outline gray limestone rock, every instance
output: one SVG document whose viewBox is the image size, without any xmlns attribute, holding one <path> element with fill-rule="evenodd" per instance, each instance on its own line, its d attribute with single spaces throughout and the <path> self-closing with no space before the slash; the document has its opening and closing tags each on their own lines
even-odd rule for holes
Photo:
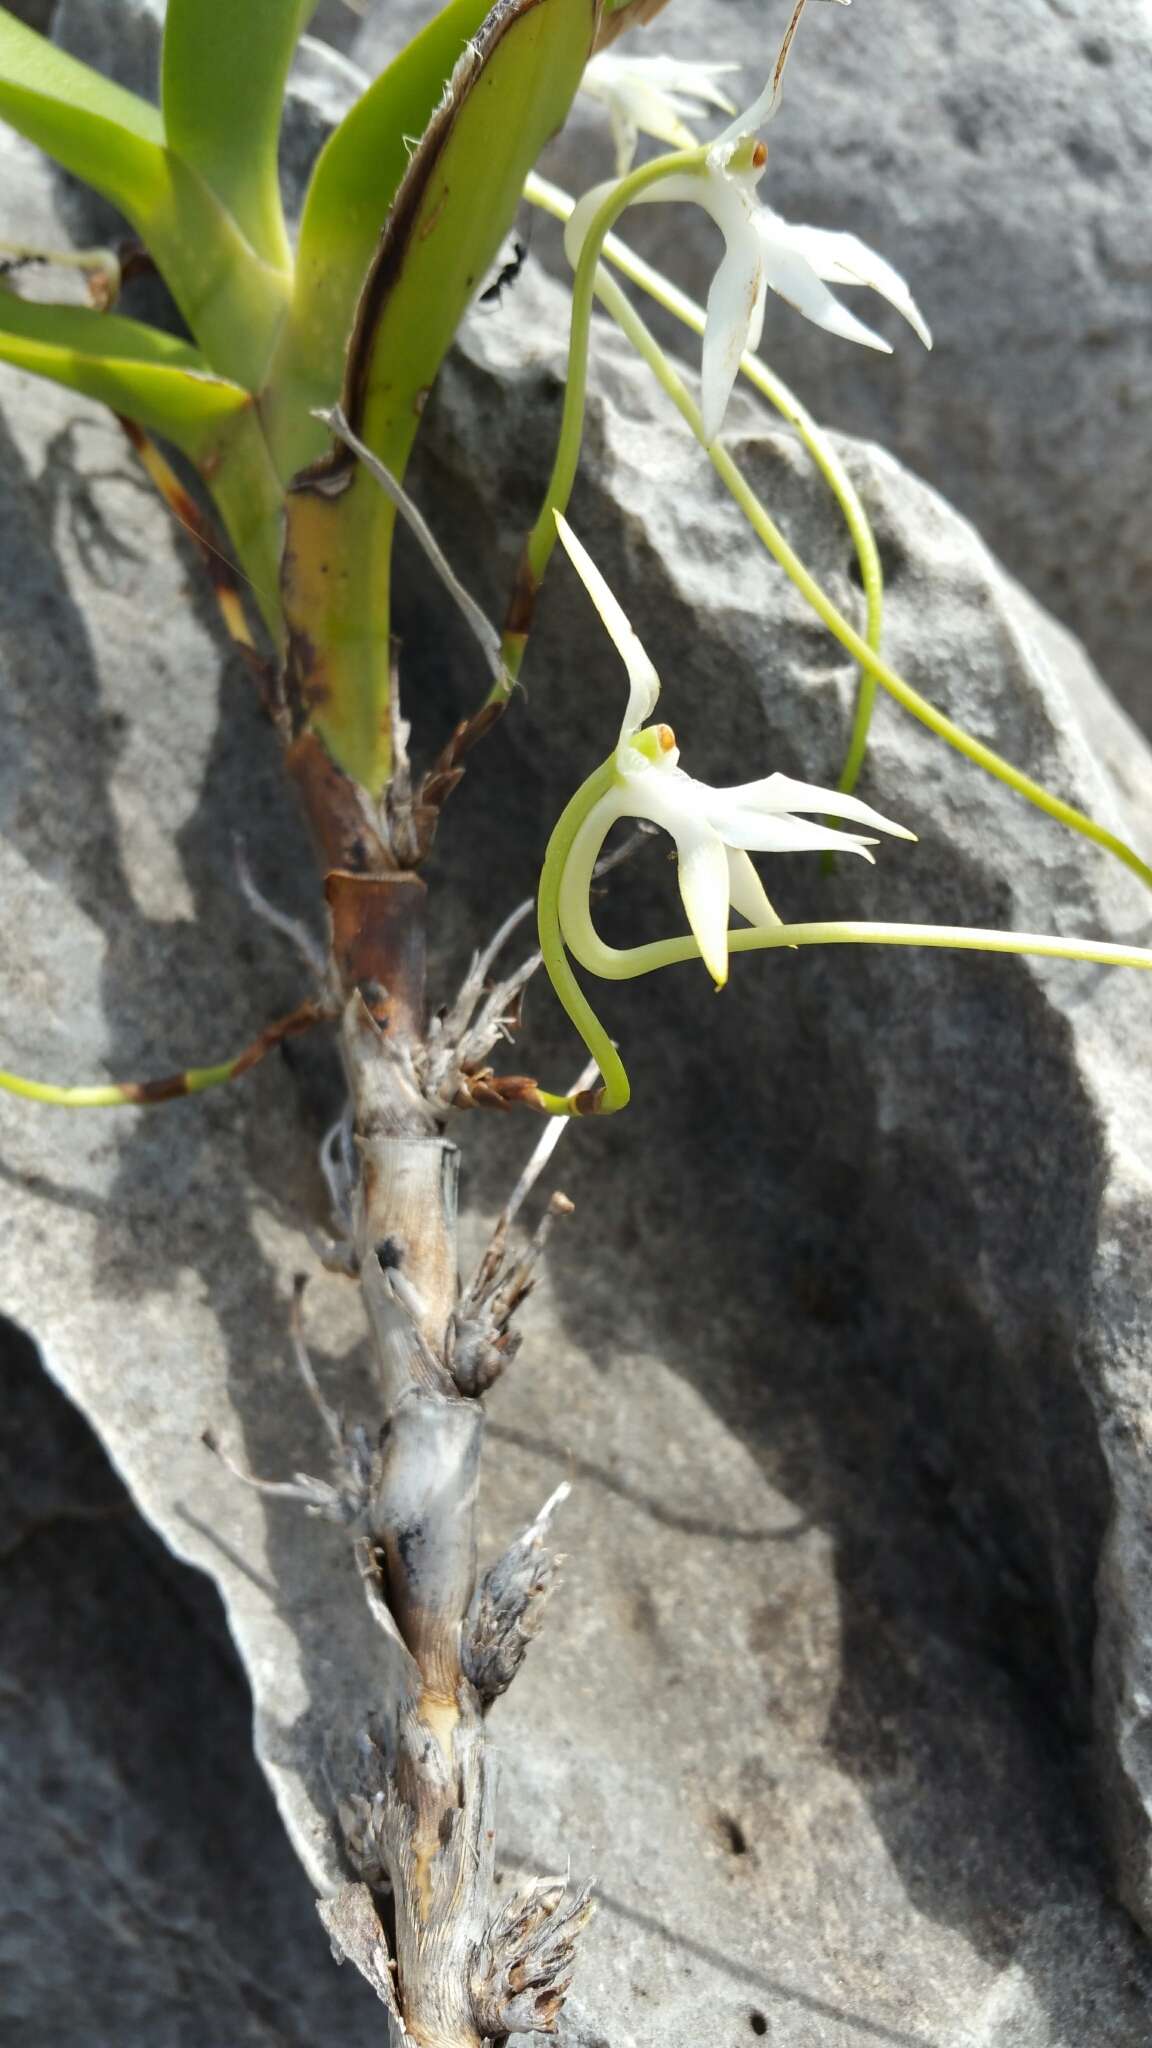
<svg viewBox="0 0 1152 2048">
<path fill-rule="evenodd" d="M 1094 969 L 927 954 L 834 950 L 741 961 L 722 1001 L 698 967 L 598 993 L 636 1084 L 628 1116 L 566 1135 L 555 1175 L 577 1203 L 526 1318 L 524 1353 L 490 1398 L 484 1551 L 495 1558 L 563 1477 L 574 1487 L 556 1532 L 570 1564 L 521 1675 L 494 1711 L 505 1871 L 597 1873 L 601 1898 L 564 2028 L 568 2048 L 685 2048 L 763 2038 L 779 2048 L 1143 2048 L 1152 2022 L 1152 1967 L 1122 1906 L 1149 1915 L 1148 1377 L 1149 983 Z M 0 939 L 4 1064 L 60 1078 L 149 1075 L 228 1053 L 304 993 L 298 965 L 237 894 L 232 837 L 242 831 L 262 886 L 296 914 L 316 914 L 311 863 L 247 680 L 221 652 L 196 566 L 99 410 L 6 371 L 0 635 Z M 318 1466 L 319 1428 L 286 1358 L 292 1273 L 315 1268 L 303 1228 L 325 1216 L 315 1148 L 339 1097 L 327 1050 L 304 1045 L 228 1092 L 154 1112 L 60 1114 L 0 1099 L 0 1303 L 85 1415 L 169 1551 L 215 1578 L 254 1697 L 256 1749 L 299 1857 L 318 1887 L 340 1879 L 330 1788 L 380 1689 L 379 1653 L 340 1533 L 248 1491 L 202 1448 L 203 1428 L 264 1476 Z M 849 718 L 852 674 L 792 591 L 755 551 L 703 462 L 618 344 L 598 331 L 587 461 L 571 517 L 612 576 L 658 664 L 688 766 L 715 781 L 769 769 L 834 780 Z M 79 1811 L 81 1845 L 129 1813 L 119 1868 L 144 1934 L 125 2002 L 78 2039 L 257 2041 L 377 2038 L 376 2006 L 335 1975 L 242 1770 L 233 1675 L 224 1666 L 188 1741 L 219 1762 L 223 1853 L 204 1824 L 212 1790 L 193 1775 L 168 1805 L 142 1775 L 130 1802 L 111 1771 Z M 966 524 L 885 454 L 845 442 L 889 565 L 888 652 L 914 683 L 1017 761 L 1131 836 L 1148 814 L 1152 760 L 1073 643 L 1008 580 Z M 865 792 L 922 836 L 829 879 L 810 861 L 778 861 L 772 891 L 788 914 L 905 917 L 1149 937 L 1148 901 L 1131 878 L 882 707 Z M 523 694 L 452 800 L 437 854 L 438 986 L 448 994 L 470 945 L 530 889 L 559 805 L 612 742 L 623 701 L 619 670 L 572 575 L 551 577 Z M 470 586 L 498 611 L 547 467 L 562 371 L 560 295 L 529 265 L 513 294 L 473 317 L 431 403 L 414 488 Z M 16 1873 L 63 1934 L 20 2011 L 24 2048 L 56 2047 L 104 1931 L 84 1856 L 44 1834 Z M 424 756 L 485 687 L 474 655 L 406 546 L 399 574 L 405 700 Z M 180 1572 L 166 1563 L 146 1606 L 87 1645 L 102 1688 L 123 1684 L 156 1745 L 173 1717 L 171 1659 L 192 1658 Z M 733 445 L 797 546 L 845 606 L 856 602 L 844 533 L 792 438 L 741 413 Z M 320 1274 L 307 1309 L 322 1382 L 354 1412 L 371 1413 L 353 1289 Z M 521 1118 L 462 1125 L 470 1255 L 537 1133 Z M 678 926 L 674 886 L 655 847 L 622 874 L 602 915 L 620 933 Z M 579 1064 L 569 1031 L 543 987 L 529 1001 L 524 1059 L 556 1085 Z M 186 2008 L 161 1996 L 174 1970 L 165 1889 L 187 1884 L 202 1982 Z M 29 150 L 4 143 L 5 190 L 22 221 L 52 216 L 52 186 Z M 38 1770 L 57 1682 L 34 1635 L 19 1667 Z M 66 1545 L 25 1552 L 28 1596 L 50 1604 L 70 1573 Z M 154 1809 L 181 1837 L 158 1874 L 141 1816 Z M 243 1937 L 284 1892 L 287 1942 Z M 54 1812 L 70 1812 L 78 1777 L 56 1765 Z M 255 1976 L 272 2012 L 237 2018 Z M 28 1929 L 6 1949 L 23 1973 Z"/>
<path fill-rule="evenodd" d="M 142 1520 L 88 1428 L 43 1372 L 31 1343 L 0 1323 L 0 1369 L 6 1417 L 0 1451 L 0 1577 L 4 1617 L 4 1679 L 0 1691 L 0 2037 L 37 2048 L 52 2041 L 84 2048 L 206 2048 L 307 2048 L 335 2037 L 359 2048 L 379 2039 L 371 2002 L 351 1974 L 326 1970 L 307 1879 L 296 1863 L 250 1749 L 251 1701 L 214 1591 L 206 1578 L 183 1568 Z"/>
<path fill-rule="evenodd" d="M 159 96 L 160 47 L 166 0 L 115 0 L 113 5 L 102 5 L 96 0 L 56 0 L 51 23 L 52 39 L 74 56 L 143 97 L 154 100 Z"/>
</svg>

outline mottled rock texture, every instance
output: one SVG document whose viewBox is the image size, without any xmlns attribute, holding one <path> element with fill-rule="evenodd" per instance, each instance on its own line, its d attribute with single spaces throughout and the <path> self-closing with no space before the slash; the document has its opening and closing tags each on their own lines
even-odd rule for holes
<svg viewBox="0 0 1152 2048">
<path fill-rule="evenodd" d="M 599 993 L 636 1083 L 628 1117 L 567 1135 L 555 1174 L 577 1203 L 527 1317 L 524 1354 L 491 1399 L 484 1534 L 493 1556 L 563 1476 L 574 1482 L 558 1535 L 571 1560 L 544 1633 L 492 1723 L 503 1772 L 502 1866 L 599 1874 L 602 1900 L 565 2024 L 566 2048 L 684 2048 L 765 2038 L 779 2048 L 1143 2048 L 1152 2019 L 1149 1954 L 1120 1904 L 1147 1914 L 1149 1230 L 1148 983 L 1070 966 L 849 951 L 744 960 L 721 1001 L 698 968 Z M 0 903 L 5 1063 L 61 1078 L 154 1073 L 226 1053 L 304 993 L 298 963 L 238 899 L 232 835 L 243 832 L 262 885 L 296 913 L 315 913 L 311 864 L 245 675 L 221 652 L 196 567 L 98 410 L 5 372 Z M 324 1048 L 301 1047 L 231 1092 L 150 1114 L 64 1116 L 0 1104 L 0 1306 L 36 1343 L 172 1552 L 215 1577 L 256 1705 L 256 1746 L 298 1854 L 318 1884 L 339 1875 L 330 1787 L 379 1686 L 379 1656 L 340 1535 L 243 1489 L 199 1444 L 205 1425 L 262 1474 L 318 1464 L 319 1428 L 286 1358 L 292 1272 L 313 1267 L 302 1226 L 325 1213 L 314 1148 L 338 1097 Z M 378 2007 L 335 1971 L 245 1759 L 242 1702 L 202 1584 L 152 1547 L 111 1479 L 40 1391 L 21 1396 L 5 1589 L 21 1596 L 8 1684 L 18 1705 L 4 1958 L 19 1978 L 21 2044 L 98 2043 L 379 2039 Z M 649 641 L 689 766 L 718 781 L 772 767 L 831 780 L 847 734 L 851 673 L 793 593 L 753 550 L 702 462 L 618 347 L 599 335 L 586 472 L 572 514 Z M 1148 815 L 1152 761 L 1077 649 L 1006 579 L 967 525 L 884 454 L 845 443 L 890 570 L 888 650 L 913 681 L 1007 754 L 1124 831 Z M 776 862 L 773 891 L 787 913 L 930 918 L 1149 937 L 1147 899 L 1127 876 L 883 708 L 866 793 L 922 836 L 828 880 L 810 860 Z M 531 883 L 559 804 L 611 743 L 622 702 L 620 673 L 572 576 L 551 579 L 522 697 L 453 800 L 436 859 L 440 986 Z M 416 489 L 476 593 L 498 609 L 548 461 L 562 366 L 559 295 L 531 266 L 499 309 L 476 315 L 430 409 Z M 472 653 L 406 549 L 400 571 L 406 700 L 425 754 L 484 687 Z M 733 444 L 801 550 L 846 606 L 856 601 L 844 534 L 792 439 L 740 413 Z M 323 1383 L 354 1411 L 371 1412 L 352 1291 L 320 1275 L 308 1308 Z M 536 1133 L 525 1120 L 462 1125 L 470 1255 Z M 680 911 L 655 848 L 623 873 L 603 916 L 620 933 L 671 928 Z M 555 1084 L 578 1064 L 570 1034 L 543 988 L 529 1002 L 524 1059 Z M 23 229 L 53 219 L 54 189 L 29 150 L 5 144 L 5 189 Z M 117 1832 L 115 1869 L 137 1945 L 115 1973 L 93 1846 Z M 108 1560 L 87 1600 L 94 1542 L 58 1517 L 87 1506 Z M 4 1383 L 35 1388 L 25 1348 Z M 42 1828 L 24 1810 L 41 1772 Z"/>
<path fill-rule="evenodd" d="M 143 1521 L 86 1424 L 45 1374 L 32 1345 L 7 1323 L 0 1330 L 5 1419 L 0 1455 L 0 1595 L 4 1616 L 4 1673 L 0 1691 L 0 2034 L 14 2042 L 191 2048 L 218 2042 L 232 2048 L 304 2048 L 337 2037 L 358 2045 L 376 2039 L 371 2002 L 349 1975 L 324 1968 L 307 1880 L 296 1864 L 250 1750 L 251 1701 L 216 1595 L 206 1578 L 183 1567 Z"/>
</svg>

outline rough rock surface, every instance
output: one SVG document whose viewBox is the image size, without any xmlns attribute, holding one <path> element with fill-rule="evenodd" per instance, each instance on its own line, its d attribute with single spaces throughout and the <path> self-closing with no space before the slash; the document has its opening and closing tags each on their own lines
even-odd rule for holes
<svg viewBox="0 0 1152 2048">
<path fill-rule="evenodd" d="M 1145 982 L 1066 966 L 847 951 L 743 962 L 723 1002 L 696 969 L 601 993 L 636 1082 L 631 1115 L 566 1136 L 556 1174 L 578 1203 L 528 1317 L 523 1358 L 492 1398 L 485 1537 L 492 1552 L 566 1475 L 568 1578 L 523 1674 L 496 1713 L 505 1868 L 596 1870 L 603 1896 L 565 2028 L 569 2048 L 678 2048 L 762 2037 L 782 2048 L 1143 2048 L 1152 2018 L 1149 1956 L 1105 1878 L 1109 1829 L 1129 1902 L 1147 1910 L 1148 1109 L 1133 1081 L 1150 1038 Z M 308 859 L 244 676 L 219 653 L 194 563 L 145 492 L 113 427 L 96 410 L 8 372 L 0 541 L 9 571 L 1 625 L 0 916 L 6 1064 L 59 1077 L 153 1073 L 226 1052 L 302 993 L 297 965 L 237 898 L 231 835 L 244 831 L 262 884 L 296 912 L 315 900 Z M 153 1113 L 63 1115 L 0 1104 L 0 1304 L 35 1340 L 173 1551 L 214 1575 L 255 1696 L 257 1747 L 297 1849 L 319 1882 L 336 1876 L 329 1778 L 376 1694 L 376 1650 L 339 1536 L 245 1490 L 199 1446 L 206 1423 L 256 1471 L 281 1476 L 320 1457 L 317 1425 L 285 1361 L 291 1273 L 312 1263 L 301 1225 L 323 1213 L 313 1148 L 334 1101 L 324 1052 L 306 1048 L 229 1093 Z M 578 528 L 614 572 L 659 665 L 689 765 L 722 780 L 741 762 L 831 779 L 843 744 L 851 685 L 847 667 L 745 534 L 631 364 L 601 336 Z M 890 654 L 934 697 L 1019 761 L 1117 825 L 1148 807 L 1152 763 L 1079 654 L 1003 577 L 967 526 L 884 455 L 848 445 L 890 564 Z M 782 907 L 1148 935 L 1147 900 L 1126 876 L 885 710 L 867 789 L 922 837 L 830 882 L 808 861 L 778 863 Z M 174 1809 L 180 1857 L 123 1850 L 132 1899 L 169 1884 L 195 1897 L 204 1967 L 200 2009 L 162 2008 L 169 1952 L 140 1936 L 149 2041 L 347 2038 L 378 2039 L 376 2007 L 333 1973 L 283 1865 L 237 1757 L 235 1681 L 221 1669 L 221 1702 L 186 1739 L 222 1765 L 229 1853 L 201 1825 L 199 1780 Z M 560 800 L 612 740 L 621 680 L 572 577 L 553 578 L 523 698 L 455 797 L 439 855 L 443 988 L 471 940 L 528 889 Z M 495 609 L 545 468 L 558 397 L 557 295 L 531 270 L 500 308 L 477 316 L 433 403 L 418 486 L 454 559 Z M 425 747 L 482 687 L 469 649 L 439 625 L 419 563 L 405 561 L 405 680 Z M 736 444 L 807 559 L 851 603 L 844 536 L 791 440 L 760 428 Z M 72 1932 L 92 1881 L 28 1842 L 60 1946 L 26 1976 L 21 2042 L 57 2048 L 64 1991 L 81 2012 L 85 1958 Z M 355 1408 L 366 1401 L 352 1292 L 321 1276 L 309 1301 L 322 1377 Z M 514 1118 L 466 1126 L 471 1249 L 535 1133 Z M 679 917 L 662 863 L 651 856 L 623 879 L 605 915 L 658 931 Z M 125 1677 L 134 1709 L 172 1727 L 164 1646 L 185 1596 L 174 1567 L 154 1608 L 157 1684 Z M 529 1006 L 530 1061 L 556 1081 L 574 1070 L 572 1040 L 543 990 Z M 50 189 L 29 152 L 6 144 L 5 173 L 23 227 L 49 213 Z M 252 1955 L 274 2017 L 204 2031 Z M 239 1948 L 257 1883 L 276 1938 Z M 317 1986 L 296 2037 L 278 2019 L 312 1968 Z M 41 1600 L 68 1571 L 66 1546 L 29 1575 Z M 88 1655 L 111 1684 L 120 1665 L 94 1625 Z M 66 1818 L 76 1780 L 61 1768 L 46 1796 Z M 36 1714 L 43 1652 L 20 1668 Z M 104 1828 L 126 1809 L 112 1781 Z"/>
<path fill-rule="evenodd" d="M 181 1566 L 141 1519 L 89 1429 L 44 1373 L 31 1343 L 0 1324 L 0 1365 L 5 1417 L 0 1452 L 0 1580 L 4 1621 L 4 1676 L 0 1696 L 0 2037 L 13 2042 L 75 2044 L 75 2048 L 307 2048 L 336 2038 L 364 2048 L 379 2035 L 357 1983 L 324 1967 L 308 1883 L 296 1863 L 250 1750 L 250 1699 L 215 1593 L 205 1578 Z"/>
<path fill-rule="evenodd" d="M 910 7 L 907 0 L 862 0 L 855 7 L 811 6 L 795 50 L 784 107 L 773 132 L 765 194 L 786 217 L 856 231 L 907 274 L 936 334 L 932 356 L 872 299 L 867 312 L 897 345 L 891 361 L 819 334 L 777 301 L 769 310 L 763 349 L 825 424 L 879 441 L 971 517 L 1011 571 L 1085 643 L 1104 677 L 1151 729 L 1152 541 L 1145 508 L 1152 455 L 1152 357 L 1146 344 L 1152 267 L 1147 198 L 1152 149 L 1152 21 L 1145 0 L 1014 0 Z M 674 0 L 650 27 L 628 38 L 627 48 L 742 61 L 748 93 L 761 85 L 788 11 L 783 0 Z M 648 208 L 633 214 L 626 233 L 700 297 L 721 244 L 710 220 L 685 208 Z M 612 170 L 602 114 L 579 107 L 552 159 L 555 175 L 579 188 Z M 426 0 L 377 0 L 355 51 L 368 64 L 396 48 L 427 13 Z M 549 229 L 535 222 L 533 247 L 556 250 Z"/>
</svg>

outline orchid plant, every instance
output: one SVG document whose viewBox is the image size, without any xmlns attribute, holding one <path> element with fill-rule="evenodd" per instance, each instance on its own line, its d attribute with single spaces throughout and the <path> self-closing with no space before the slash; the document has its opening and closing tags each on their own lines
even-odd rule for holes
<svg viewBox="0 0 1152 2048">
<path fill-rule="evenodd" d="M 312 0 L 169 0 L 159 108 L 100 77 L 0 10 L 0 115 L 124 211 L 138 240 L 120 253 L 11 249 L 0 301 L 0 358 L 110 405 L 172 513 L 200 540 L 226 628 L 252 668 L 317 844 L 330 922 L 330 947 L 307 997 L 238 1055 L 157 1081 L 48 1082 L 0 1072 L 0 1087 L 51 1106 L 141 1106 L 234 1080 L 292 1032 L 336 1026 L 350 1101 L 325 1154 L 339 1234 L 331 1256 L 360 1283 L 383 1403 L 376 1433 L 344 1428 L 303 1368 L 329 1428 L 329 1476 L 270 1484 L 344 1527 L 395 1673 L 388 1748 L 366 1744 L 363 1781 L 337 1789 L 355 1879 L 320 1907 L 327 1928 L 387 2005 L 390 2037 L 468 2048 L 555 2026 L 590 1897 L 558 1880 L 497 1898 L 484 1714 L 513 1679 L 556 1573 L 546 1534 L 559 1495 L 486 1574 L 475 1567 L 475 1488 L 485 1392 L 515 1352 L 513 1321 L 544 1239 L 513 1247 L 511 1220 L 564 1126 L 549 1126 L 472 1282 L 459 1288 L 454 1235 L 455 1126 L 464 1110 L 517 1105 L 560 1118 L 621 1110 L 630 1098 L 625 1066 L 572 969 L 620 980 L 698 956 L 720 989 L 734 952 L 860 942 L 1020 951 L 1148 969 L 1152 952 L 1099 941 L 921 925 L 784 921 L 751 856 L 798 850 L 871 859 L 876 836 L 907 842 L 913 834 L 854 794 L 877 686 L 973 762 L 1152 882 L 1137 852 L 962 731 L 883 660 L 880 562 L 865 510 L 834 447 L 758 356 L 770 291 L 826 331 L 871 348 L 888 347 L 836 294 L 857 285 L 885 297 L 927 347 L 930 332 L 904 279 L 852 234 L 789 224 L 760 199 L 770 125 L 805 0 L 796 0 L 766 87 L 738 114 L 722 61 L 689 66 L 607 48 L 650 0 L 451 0 L 362 95 L 319 153 L 292 246 L 275 168 L 284 80 Z M 857 715 L 837 790 L 775 774 L 717 789 L 686 772 L 670 726 L 653 722 L 661 683 L 627 616 L 565 517 L 579 459 L 595 301 L 630 339 L 767 549 L 861 669 Z M 512 922 L 479 952 L 457 998 L 429 1022 L 423 980 L 425 892 L 415 881 L 466 759 L 510 705 L 529 645 L 535 600 L 559 537 L 626 668 L 629 699 L 614 743 L 558 819 L 544 858 L 537 908 L 542 962 L 592 1061 L 576 1087 L 560 1093 L 490 1065 L 537 961 L 496 973 Z M 567 385 L 554 462 L 499 632 L 466 594 L 402 482 L 428 389 L 524 198 L 564 220 L 574 274 Z M 398 519 L 408 523 L 482 648 L 489 686 L 419 776 L 412 773 L 390 638 L 392 545 Z M 788 544 L 723 443 L 724 416 L 741 374 L 796 428 L 841 508 L 861 566 L 863 630 L 839 610 Z M 604 942 L 592 917 L 592 882 L 608 835 L 619 820 L 642 820 L 672 837 L 688 933 L 620 949 Z M 726 244 L 703 309 L 647 265 L 613 231 L 633 204 L 701 207 Z M 618 174 L 578 199 L 543 181 L 533 166 L 580 90 L 608 110 Z M 617 277 L 623 276 L 703 336 L 699 400 L 645 325 Z M 162 272 L 189 333 L 180 339 L 115 310 L 121 271 L 144 262 Z M 25 297 L 23 264 L 47 258 L 90 277 L 87 305 Z M 692 125 L 714 111 L 730 119 L 712 141 L 698 142 Z M 635 166 L 641 133 L 671 148 Z M 222 540 L 200 505 L 206 492 L 225 531 Z M 389 1885 L 393 1957 L 380 1914 Z"/>
</svg>

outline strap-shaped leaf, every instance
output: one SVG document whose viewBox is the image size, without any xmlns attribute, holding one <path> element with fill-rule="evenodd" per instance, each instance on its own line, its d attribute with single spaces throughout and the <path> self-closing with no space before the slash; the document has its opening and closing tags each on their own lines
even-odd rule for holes
<svg viewBox="0 0 1152 2048">
<path fill-rule="evenodd" d="M 147 210 L 164 184 L 163 124 L 159 112 L 145 100 L 115 84 L 35 32 L 5 10 L 0 13 L 0 115 L 75 175 L 98 188 L 135 219 L 135 207 Z"/>
<path fill-rule="evenodd" d="M 458 60 L 483 23 L 491 0 L 451 0 L 374 81 L 326 142 L 314 168 L 301 216 L 292 303 L 274 363 L 266 415 L 274 448 L 286 477 L 317 456 L 325 445 L 324 431 L 309 418 L 314 407 L 331 407 L 340 393 L 346 345 L 360 291 L 393 199 L 408 166 L 414 138 L 424 134 Z"/>
<path fill-rule="evenodd" d="M 161 116 L 149 103 L 115 85 L 0 9 L 0 116 L 69 170 L 101 191 L 125 214 L 156 260 L 195 336 L 216 370 L 255 389 L 262 381 L 288 295 L 288 279 L 257 256 L 224 206 L 215 198 L 197 172 L 166 147 Z"/>
<path fill-rule="evenodd" d="M 296 44 L 313 12 L 317 0 L 169 0 L 164 31 L 162 74 L 162 108 L 168 143 L 201 177 L 238 224 L 253 249 L 266 263 L 287 270 L 292 259 L 284 224 L 278 174 L 278 144 L 285 84 Z"/>
<path fill-rule="evenodd" d="M 0 290 L 0 360 L 45 377 L 96 400 L 162 434 L 197 459 L 225 425 L 252 408 L 252 400 L 241 387 L 214 375 L 197 349 L 145 324 L 78 306 L 54 305 L 25 300 Z"/>
<path fill-rule="evenodd" d="M 525 177 L 548 137 L 562 124 L 583 72 L 595 28 L 596 0 L 498 0 L 461 60 L 403 179 L 361 295 L 347 359 L 342 405 L 352 427 L 397 478 L 402 477 L 428 393 L 461 318 L 516 214 Z M 340 767 L 376 794 L 389 773 L 389 577 L 396 507 L 342 445 L 295 482 L 288 501 L 284 596 L 289 642 L 287 674 L 294 722 L 316 729 Z"/>
<path fill-rule="evenodd" d="M 279 639 L 278 563 L 282 539 L 282 489 L 270 463 L 256 407 L 244 388 L 214 374 L 196 348 L 144 324 L 84 307 L 42 304 L 0 289 L 0 361 L 47 378 L 112 408 L 116 413 L 175 444 L 197 467 L 223 518 L 240 575 L 248 580 L 273 639 Z"/>
</svg>

